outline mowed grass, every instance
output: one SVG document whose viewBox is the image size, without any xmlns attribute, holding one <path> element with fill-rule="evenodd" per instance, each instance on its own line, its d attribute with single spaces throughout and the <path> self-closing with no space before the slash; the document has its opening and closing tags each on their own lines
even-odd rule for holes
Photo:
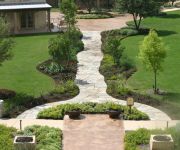
<svg viewBox="0 0 180 150">
<path fill-rule="evenodd" d="M 36 71 L 36 66 L 40 63 L 50 58 L 48 52 L 48 43 L 49 39 L 53 37 L 55 35 L 35 35 L 33 36 L 26 36 L 14 37 L 15 43 L 15 45 L 12 50 L 13 55 L 14 55 L 12 59 L 3 63 L 3 66 L 0 67 L 0 88 L 5 88 L 14 90 L 19 93 L 25 93 L 29 95 L 36 96 L 38 96 L 51 90 L 54 86 L 54 81 L 49 77 L 41 73 L 37 70 Z"/>
<path fill-rule="evenodd" d="M 157 30 L 159 35 L 163 40 L 168 50 L 167 53 L 167 57 L 163 65 L 164 71 L 158 75 L 158 87 L 162 90 L 168 93 L 163 96 L 156 96 L 152 94 L 151 95 L 163 101 L 167 102 L 167 104 L 165 105 L 159 106 L 162 110 L 166 111 L 171 117 L 176 119 L 176 118 L 180 119 L 180 11 L 175 11 L 173 12 L 168 12 L 168 16 L 159 17 L 147 18 L 143 20 L 143 26 L 153 28 Z M 138 59 L 139 46 L 142 41 L 144 37 L 145 36 L 133 36 L 127 38 L 122 41 L 122 43 L 126 48 L 126 52 L 135 62 L 137 66 L 138 70 L 128 81 L 128 85 L 134 90 L 144 94 L 148 94 L 153 85 L 154 83 L 153 73 L 149 71 L 147 71 Z"/>
</svg>

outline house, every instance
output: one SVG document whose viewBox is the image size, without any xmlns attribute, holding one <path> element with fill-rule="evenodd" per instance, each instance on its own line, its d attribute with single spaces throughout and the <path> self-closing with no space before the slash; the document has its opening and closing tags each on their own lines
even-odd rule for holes
<svg viewBox="0 0 180 150">
<path fill-rule="evenodd" d="M 4 17 L 8 23 L 9 24 L 10 32 L 14 34 L 22 34 L 33 33 L 46 32 L 50 32 L 50 10 L 51 6 L 45 2 L 47 1 L 45 0 L 0 0 L 0 15 Z"/>
<path fill-rule="evenodd" d="M 60 0 L 46 0 L 49 5 L 51 5 L 51 6 L 56 8 L 60 6 L 59 5 Z"/>
</svg>

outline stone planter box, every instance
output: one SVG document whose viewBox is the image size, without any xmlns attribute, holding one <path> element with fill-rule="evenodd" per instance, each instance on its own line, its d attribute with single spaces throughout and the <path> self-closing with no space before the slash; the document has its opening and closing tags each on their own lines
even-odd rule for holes
<svg viewBox="0 0 180 150">
<path fill-rule="evenodd" d="M 35 150 L 36 146 L 35 136 L 16 136 L 14 139 L 14 144 L 15 150 Z"/>
<path fill-rule="evenodd" d="M 174 142 L 171 135 L 151 135 L 150 142 L 150 150 L 174 150 Z"/>
</svg>

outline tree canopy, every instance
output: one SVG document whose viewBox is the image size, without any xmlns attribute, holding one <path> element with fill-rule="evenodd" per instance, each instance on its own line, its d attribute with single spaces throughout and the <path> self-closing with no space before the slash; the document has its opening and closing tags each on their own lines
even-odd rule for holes
<svg viewBox="0 0 180 150">
<path fill-rule="evenodd" d="M 168 0 L 117 0 L 116 5 L 118 5 L 119 10 L 129 13 L 133 15 L 134 23 L 137 30 L 139 30 L 142 18 L 143 18 L 156 15 L 159 13 L 161 5 Z"/>
<path fill-rule="evenodd" d="M 155 30 L 150 30 L 149 35 L 145 37 L 143 42 L 142 43 L 140 47 L 139 58 L 148 70 L 153 71 L 154 75 L 155 82 L 154 85 L 154 92 L 157 93 L 157 73 L 160 71 L 162 71 L 162 64 L 166 56 L 166 49 L 163 42 L 162 43 L 162 39 L 158 37 L 158 35 Z"/>
<path fill-rule="evenodd" d="M 4 18 L 0 17 L 0 64 L 1 66 L 4 61 L 9 59 L 12 58 L 12 54 L 11 49 L 14 43 L 14 42 L 9 36 L 9 30 L 8 25 L 5 20 Z"/>
</svg>

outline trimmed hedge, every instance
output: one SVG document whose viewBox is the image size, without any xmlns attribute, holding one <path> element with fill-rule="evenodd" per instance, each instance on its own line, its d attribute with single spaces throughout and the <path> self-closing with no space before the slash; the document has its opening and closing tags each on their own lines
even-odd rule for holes
<svg viewBox="0 0 180 150">
<path fill-rule="evenodd" d="M 66 113 L 67 112 L 73 109 L 80 109 L 83 114 L 106 114 L 108 110 L 115 107 L 116 108 L 117 108 L 123 112 L 123 118 L 126 120 L 149 120 L 149 117 L 144 113 L 139 111 L 135 108 L 132 109 L 132 113 L 130 114 L 127 106 L 124 106 L 110 102 L 102 103 L 98 103 L 86 102 L 88 103 L 84 103 L 66 104 L 58 105 L 58 106 L 46 109 L 40 112 L 39 111 L 38 118 L 41 119 L 63 119 Z"/>
</svg>

